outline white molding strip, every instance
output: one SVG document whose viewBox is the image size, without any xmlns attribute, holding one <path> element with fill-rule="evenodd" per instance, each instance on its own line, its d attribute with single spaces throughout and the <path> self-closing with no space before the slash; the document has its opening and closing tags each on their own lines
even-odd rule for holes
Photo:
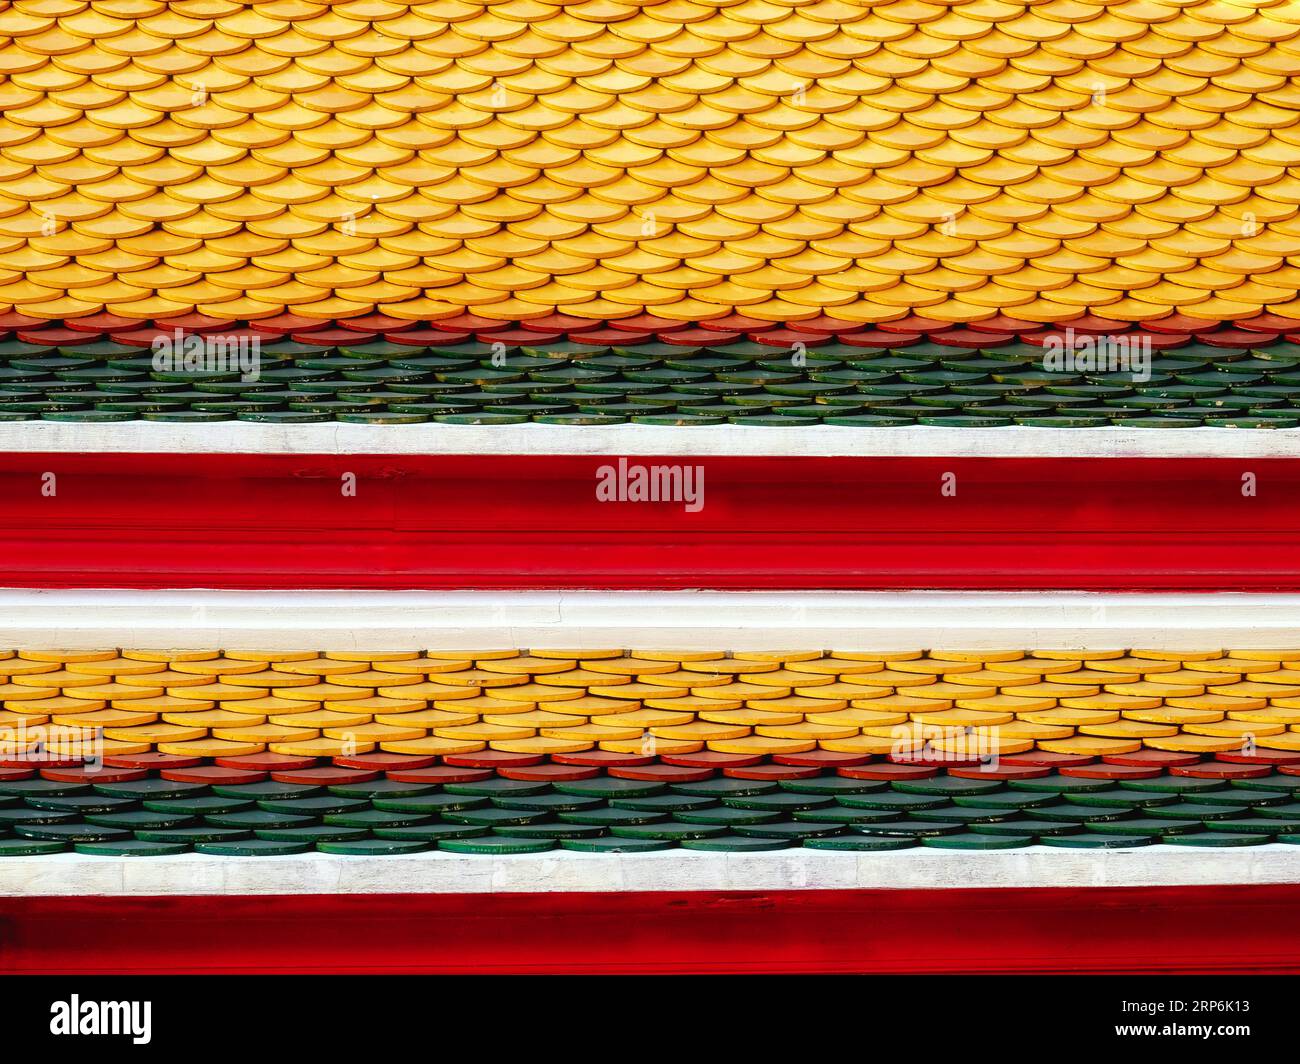
<svg viewBox="0 0 1300 1064">
<path fill-rule="evenodd" d="M 345 857 L 311 853 L 287 857 L 227 858 L 194 854 L 143 859 L 81 856 L 10 857 L 0 860 L 0 896 L 84 896 L 354 894 L 437 894 L 769 890 L 1126 887 L 1300 883 L 1300 847 L 1270 844 L 1246 849 L 1220 850 L 1157 845 L 1134 850 L 1084 851 L 1035 846 L 1021 850 L 988 852 L 917 850 L 859 854 L 801 849 L 745 854 L 706 853 L 677 850 L 643 854 L 596 855 L 562 851 L 498 858 L 433 852 L 385 857 Z"/>
<path fill-rule="evenodd" d="M 635 425 L 569 427 L 534 424 L 511 426 L 463 426 L 432 424 L 400 426 L 331 423 L 282 426 L 227 422 L 205 425 L 130 422 L 107 424 L 25 422 L 0 424 L 0 452 L 142 452 L 242 454 L 539 455 L 842 456 L 1031 457 L 1220 457 L 1227 458 L 1300 457 L 1300 430 L 1172 429 L 941 428 L 925 426 L 865 429 L 818 425 L 790 427 L 724 426 L 682 427 Z"/>
<path fill-rule="evenodd" d="M 1300 647 L 1300 594 L 1164 594 L 1060 592 L 762 592 L 735 591 L 639 592 L 580 591 L 480 592 L 19 590 L 0 590 L 0 645 L 28 649 L 86 649 L 121 647 L 138 649 L 373 650 L 562 648 L 621 648 L 760 650 L 1052 649 L 1107 648 L 1191 649 Z"/>
</svg>

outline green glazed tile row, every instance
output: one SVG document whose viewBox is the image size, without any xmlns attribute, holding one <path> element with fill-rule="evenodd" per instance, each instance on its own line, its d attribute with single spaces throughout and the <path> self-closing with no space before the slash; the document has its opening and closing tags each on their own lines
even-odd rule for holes
<svg viewBox="0 0 1300 1064">
<path fill-rule="evenodd" d="M 1127 372 L 1059 372 L 1045 367 L 1043 347 L 1019 341 L 981 348 L 943 344 L 926 339 L 884 348 L 859 346 L 829 339 L 792 349 L 746 340 L 705 346 L 651 342 L 622 345 L 565 340 L 534 344 L 469 342 L 423 346 L 380 340 L 348 346 L 283 339 L 261 344 L 255 374 L 213 369 L 158 369 L 148 349 L 104 339 L 42 342 L 37 338 L 0 340 L 0 421 L 321 423 L 510 425 L 530 422 L 564 425 L 789 425 L 992 427 L 1187 427 L 1290 428 L 1300 426 L 1300 343 L 1241 340 L 1263 346 L 1228 347 L 1196 341 L 1152 352 L 1148 380 Z"/>
<path fill-rule="evenodd" d="M 1104 849 L 1165 845 L 1219 848 L 1300 843 L 1300 775 L 1280 773 L 1228 780 L 1163 774 L 1152 778 L 1092 779 L 1053 773 L 1036 778 L 983 780 L 946 775 L 906 780 L 855 779 L 833 774 L 775 781 L 720 777 L 674 784 L 606 776 L 546 783 L 495 776 L 472 782 L 431 785 L 380 779 L 325 787 L 270 781 L 231 785 L 172 782 L 158 777 L 94 785 L 35 778 L 0 782 L 0 856 L 36 856 L 72 850 L 93 856 L 160 856 L 195 852 L 226 856 L 288 855 L 312 851 L 352 855 L 404 854 L 434 849 L 465 854 L 507 855 L 549 851 L 633 852 L 671 849 L 741 851 L 800 847 L 851 851 L 889 851 L 919 846 L 953 850 L 1002 850 L 1035 846 Z"/>
</svg>

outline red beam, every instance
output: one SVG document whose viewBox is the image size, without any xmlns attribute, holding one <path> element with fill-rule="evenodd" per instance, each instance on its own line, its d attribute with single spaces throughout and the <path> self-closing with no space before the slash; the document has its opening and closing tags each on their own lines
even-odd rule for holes
<svg viewBox="0 0 1300 1064">
<path fill-rule="evenodd" d="M 630 973 L 825 972 L 907 973 L 1247 973 L 1300 972 L 1300 885 L 1212 887 L 1078 888 L 740 893 L 664 893 L 106 898 L 0 898 L 0 973 Z"/>
<path fill-rule="evenodd" d="M 0 585 L 39 587 L 389 588 L 853 588 L 1300 590 L 1300 459 L 846 458 L 729 457 L 689 459 L 705 471 L 704 507 L 693 514 L 680 503 L 603 503 L 596 499 L 597 469 L 612 460 L 601 456 L 349 456 L 122 454 L 6 454 L 0 457 Z M 1243 473 L 1256 475 L 1257 495 L 1242 495 Z M 347 472 L 356 476 L 356 497 L 342 491 Z M 641 464 L 680 463 L 682 458 L 639 458 Z M 955 475 L 955 496 L 941 493 L 948 473 Z M 41 489 L 55 473 L 53 498 Z"/>
</svg>

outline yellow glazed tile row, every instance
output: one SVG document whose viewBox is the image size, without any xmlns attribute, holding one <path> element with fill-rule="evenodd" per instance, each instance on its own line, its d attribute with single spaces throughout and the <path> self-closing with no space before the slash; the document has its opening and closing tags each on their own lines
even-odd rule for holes
<svg viewBox="0 0 1300 1064">
<path fill-rule="evenodd" d="M 1031 749 L 1104 756 L 1143 748 L 1203 754 L 1247 749 L 1300 751 L 1300 651 L 908 652 L 683 653 L 612 650 L 397 653 L 315 653 L 103 651 L 85 652 L 7 651 L 0 658 L 0 756 L 20 754 L 44 741 L 57 751 L 59 729 L 102 729 L 106 754 L 149 751 L 208 757 L 262 752 L 332 757 L 372 751 L 443 756 L 483 750 L 548 754 L 586 751 L 681 753 L 703 750 L 748 754 L 792 754 L 816 749 L 878 755 L 919 747 L 1020 753 Z"/>
<path fill-rule="evenodd" d="M 0 307 L 47 319 L 101 312 L 148 320 L 196 311 L 245 320 L 285 312 L 332 319 L 378 310 L 401 319 L 440 319 L 464 312 L 513 321 L 557 311 L 597 320 L 646 312 L 676 320 L 701 320 L 735 311 L 773 322 L 822 315 L 866 323 L 915 313 L 953 323 L 1006 314 L 1027 321 L 1062 321 L 1089 312 L 1136 321 L 1176 313 L 1218 321 L 1269 311 L 1300 319 L 1300 6 L 1290 0 L 1045 0 L 631 0 L 388 3 L 0 0 Z"/>
</svg>

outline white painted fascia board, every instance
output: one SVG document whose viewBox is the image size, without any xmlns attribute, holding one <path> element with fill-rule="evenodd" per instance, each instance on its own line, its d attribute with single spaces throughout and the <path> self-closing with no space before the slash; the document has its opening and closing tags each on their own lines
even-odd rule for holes
<svg viewBox="0 0 1300 1064">
<path fill-rule="evenodd" d="M 1300 883 L 1300 847 L 1269 844 L 1245 849 L 1221 850 L 1155 845 L 1133 850 L 1065 850 L 1038 845 L 1019 850 L 991 852 L 916 850 L 861 854 L 803 849 L 730 854 L 675 850 L 640 854 L 586 854 L 568 851 L 501 857 L 432 852 L 378 857 L 348 857 L 316 853 L 247 859 L 192 854 L 144 859 L 64 854 L 40 857 L 6 857 L 0 864 L 0 897 L 55 896 L 470 894 L 671 891 L 747 891 L 849 889 L 943 890 L 981 888 L 1141 887 Z"/>
<path fill-rule="evenodd" d="M 1300 648 L 1300 595 L 1236 593 L 729 591 L 467 591 L 463 592 L 381 591 L 43 590 L 0 589 L 0 645 L 28 649 L 82 649 L 407 650 L 480 650 L 554 647 L 754 651 L 760 650 L 1077 649 L 1143 648 L 1176 650 Z"/>
<path fill-rule="evenodd" d="M 100 424 L 21 422 L 0 425 L 0 452 L 350 455 L 630 455 L 834 457 L 1058 457 L 1062 458 L 1149 457 L 1300 458 L 1300 429 L 1246 430 L 1210 428 L 1130 429 L 1122 427 L 1075 429 L 1017 427 L 989 428 L 894 427 L 874 429 L 818 425 L 782 427 L 724 425 L 680 427 L 628 424 L 608 426 L 555 426 L 531 423 L 511 426 L 470 426 L 431 424 L 400 426 L 333 423 L 283 426 L 228 422 L 200 425 L 131 422 Z"/>
</svg>

